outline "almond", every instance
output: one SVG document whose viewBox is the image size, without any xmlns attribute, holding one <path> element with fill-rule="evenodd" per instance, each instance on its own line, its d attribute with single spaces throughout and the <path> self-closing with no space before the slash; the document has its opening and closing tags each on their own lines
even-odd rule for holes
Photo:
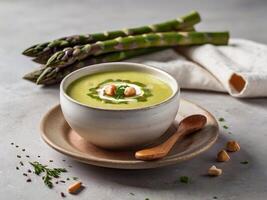
<svg viewBox="0 0 267 200">
<path fill-rule="evenodd" d="M 226 147 L 227 151 L 232 152 L 236 152 L 240 150 L 240 148 L 239 144 L 235 141 L 231 140 L 232 141 L 228 141 L 226 145 Z"/>
<path fill-rule="evenodd" d="M 104 91 L 106 95 L 110 96 L 114 96 L 114 94 L 115 96 L 116 86 L 112 84 L 113 85 L 109 85 L 105 87 Z"/>
<path fill-rule="evenodd" d="M 214 164 L 213 166 L 209 168 L 208 173 L 208 175 L 213 176 L 220 176 L 222 173 L 222 169 L 217 168 Z"/>
<path fill-rule="evenodd" d="M 225 162 L 230 160 L 230 156 L 228 154 L 225 150 L 221 150 L 217 155 L 217 161 L 221 162 Z"/>
<path fill-rule="evenodd" d="M 136 95 L 136 91 L 134 87 L 128 87 L 124 90 L 124 94 L 126 97 L 130 97 Z"/>
<path fill-rule="evenodd" d="M 68 192 L 71 193 L 75 193 L 81 188 L 82 182 L 78 181 L 79 182 L 76 182 L 70 186 L 69 185 Z"/>
</svg>

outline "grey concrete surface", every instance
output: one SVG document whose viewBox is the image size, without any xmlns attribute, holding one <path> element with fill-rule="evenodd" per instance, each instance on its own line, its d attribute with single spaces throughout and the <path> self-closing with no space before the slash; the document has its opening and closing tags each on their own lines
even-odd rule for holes
<svg viewBox="0 0 267 200">
<path fill-rule="evenodd" d="M 172 200 L 177 199 L 200 200 L 207 200 L 215 198 L 226 200 L 263 200 L 267 198 L 267 99 L 247 99 L 239 100 L 223 94 L 194 91 L 183 91 L 182 96 L 201 105 L 213 113 L 217 118 L 224 117 L 232 135 L 222 128 L 219 140 L 213 148 L 194 159 L 177 165 L 160 169 L 131 171 L 106 169 L 78 163 L 58 153 L 50 148 L 41 140 L 38 127 L 41 118 L 46 111 L 58 102 L 58 87 L 41 88 L 22 80 L 20 76 L 36 67 L 28 58 L 22 56 L 21 52 L 24 48 L 37 42 L 45 41 L 62 36 L 76 33 L 101 31 L 149 23 L 169 19 L 194 9 L 199 11 L 203 17 L 203 21 L 197 29 L 210 30 L 230 30 L 232 36 L 250 39 L 260 42 L 267 43 L 267 22 L 267 0 L 227 0 L 223 1 L 207 0 L 186 0 L 178 1 L 142 0 L 76 1 L 66 0 L 58 1 L 48 0 L 44 1 L 26 0 L 0 0 L 0 129 L 1 133 L 0 142 L 0 199 L 6 200 L 53 199 L 60 199 L 60 192 L 65 191 L 68 184 L 59 184 L 53 189 L 49 189 L 44 186 L 40 177 L 31 174 L 32 183 L 26 183 L 26 177 L 21 175 L 27 167 L 16 170 L 19 160 L 16 155 L 31 155 L 30 160 L 35 160 L 55 166 L 61 166 L 69 169 L 68 176 L 79 176 L 87 187 L 77 196 L 68 195 L 65 199 L 87 199 L 104 200 L 109 199 L 124 200 L 129 199 Z M 230 139 L 235 139 L 239 141 L 242 149 L 239 153 L 231 154 L 231 162 L 218 164 L 223 170 L 223 176 L 216 178 L 212 178 L 205 176 L 207 168 L 214 163 L 216 152 L 224 146 L 225 142 Z M 189 176 L 191 180 L 189 184 L 183 184 L 179 182 L 179 176 Z M 247 159 L 250 164 L 244 165 L 239 163 Z M 18 144 L 19 148 L 10 145 L 11 141 Z M 20 148 L 26 148 L 26 152 L 22 152 Z M 50 159 L 54 159 L 54 163 L 48 163 Z M 28 159 L 22 158 L 25 163 Z M 66 162 L 61 161 L 66 158 Z M 67 167 L 72 164 L 72 168 Z"/>
</svg>

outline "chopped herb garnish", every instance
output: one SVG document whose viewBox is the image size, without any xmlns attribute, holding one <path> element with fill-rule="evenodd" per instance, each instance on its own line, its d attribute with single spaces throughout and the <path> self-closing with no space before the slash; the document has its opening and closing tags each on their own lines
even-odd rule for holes
<svg viewBox="0 0 267 200">
<path fill-rule="evenodd" d="M 25 173 L 23 173 L 23 176 L 27 176 L 27 174 Z"/>
<path fill-rule="evenodd" d="M 185 184 L 189 183 L 189 177 L 185 176 L 181 176 L 180 179 L 181 184 L 182 183 L 187 183 Z"/>
<path fill-rule="evenodd" d="M 12 145 L 14 145 L 13 141 L 11 144 Z"/>
<path fill-rule="evenodd" d="M 60 180 L 61 183 L 65 183 L 65 181 L 64 180 Z"/>
<path fill-rule="evenodd" d="M 60 196 L 64 198 L 65 197 L 66 197 L 64 193 L 63 192 L 59 193 L 62 195 Z"/>
<path fill-rule="evenodd" d="M 130 87 L 126 85 L 121 85 L 117 87 L 115 92 L 115 96 L 113 96 L 117 99 L 121 99 L 124 98 L 124 92 L 127 87 Z"/>
<path fill-rule="evenodd" d="M 67 170 L 63 168 L 48 168 L 47 165 L 43 165 L 36 161 L 34 162 L 29 162 L 34 168 L 34 170 L 35 174 L 39 175 L 44 172 L 45 174 L 45 176 L 43 178 L 45 185 L 46 185 L 50 188 L 52 188 L 53 187 L 52 178 L 58 178 L 61 173 L 63 172 L 67 172 Z"/>
<path fill-rule="evenodd" d="M 29 168 L 27 172 L 30 173 L 32 172 Z"/>
<path fill-rule="evenodd" d="M 19 155 L 17 155 L 17 158 L 21 158 L 21 156 Z"/>
<path fill-rule="evenodd" d="M 243 161 L 239 163 L 243 164 L 248 164 L 250 162 L 246 161 Z"/>
<path fill-rule="evenodd" d="M 213 199 L 218 199 L 218 197 L 216 196 L 214 196 Z"/>
<path fill-rule="evenodd" d="M 49 162 L 53 162 L 53 160 L 49 160 Z"/>
<path fill-rule="evenodd" d="M 26 149 L 22 149 L 23 153 L 25 150 Z"/>
<path fill-rule="evenodd" d="M 63 159 L 62 161 L 64 162 L 67 161 Z"/>
<path fill-rule="evenodd" d="M 18 148 L 20 146 L 17 145 L 14 147 Z"/>
<path fill-rule="evenodd" d="M 40 158 L 40 155 L 36 156 L 39 158 Z"/>
<path fill-rule="evenodd" d="M 20 162 L 20 165 L 23 166 L 24 166 L 24 164 L 21 160 Z"/>
<path fill-rule="evenodd" d="M 72 166 L 70 165 L 67 167 L 72 168 Z"/>
<path fill-rule="evenodd" d="M 131 192 L 130 194 L 129 192 L 130 195 L 135 196 L 135 194 Z"/>
<path fill-rule="evenodd" d="M 226 120 L 224 118 L 220 117 L 219 120 L 220 122 L 224 122 Z"/>
<path fill-rule="evenodd" d="M 25 181 L 27 182 L 31 182 L 31 179 L 30 178 Z"/>
<path fill-rule="evenodd" d="M 228 129 L 229 127 L 225 125 L 223 125 L 224 130 L 225 129 Z"/>
<path fill-rule="evenodd" d="M 73 180 L 78 180 L 78 177 L 73 177 Z"/>
<path fill-rule="evenodd" d="M 149 200 L 149 198 L 145 198 L 145 200 Z"/>
<path fill-rule="evenodd" d="M 16 167 L 16 170 L 19 170 L 19 167 Z"/>
<path fill-rule="evenodd" d="M 232 132 L 228 132 L 228 134 L 232 134 Z"/>
</svg>

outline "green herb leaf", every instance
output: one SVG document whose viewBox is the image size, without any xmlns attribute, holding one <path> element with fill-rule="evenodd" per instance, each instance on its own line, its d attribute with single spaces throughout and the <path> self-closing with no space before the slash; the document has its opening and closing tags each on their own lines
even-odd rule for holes
<svg viewBox="0 0 267 200">
<path fill-rule="evenodd" d="M 229 127 L 225 125 L 223 127 L 224 129 L 228 129 Z"/>
<path fill-rule="evenodd" d="M 58 178 L 62 172 L 66 172 L 68 171 L 64 168 L 48 168 L 47 165 L 43 165 L 36 161 L 34 162 L 28 162 L 33 166 L 35 174 L 40 175 L 42 173 L 46 173 L 44 177 L 43 178 L 44 183 L 50 188 L 54 187 L 53 186 L 52 179 L 54 178 Z"/>
<path fill-rule="evenodd" d="M 189 182 L 189 177 L 187 176 L 181 176 L 180 178 L 180 182 L 183 183 L 184 183 L 188 184 Z"/>
<path fill-rule="evenodd" d="M 250 162 L 246 161 L 243 161 L 239 163 L 243 164 L 248 164 Z"/>
<path fill-rule="evenodd" d="M 225 119 L 221 117 L 222 118 L 219 118 L 220 123 L 221 122 L 224 122 L 225 120 Z"/>
<path fill-rule="evenodd" d="M 124 98 L 124 92 L 127 87 L 130 87 L 126 85 L 121 85 L 117 87 L 115 92 L 115 96 L 113 96 L 117 99 L 121 99 Z"/>
</svg>

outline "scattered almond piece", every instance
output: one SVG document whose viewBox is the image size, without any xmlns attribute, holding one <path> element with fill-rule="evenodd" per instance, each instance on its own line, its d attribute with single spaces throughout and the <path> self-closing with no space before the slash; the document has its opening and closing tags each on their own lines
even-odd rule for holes
<svg viewBox="0 0 267 200">
<path fill-rule="evenodd" d="M 68 187 L 68 192 L 71 193 L 76 193 L 81 187 L 82 183 L 83 182 L 79 181 L 77 182 L 76 182 Z"/>
<path fill-rule="evenodd" d="M 226 147 L 227 151 L 232 152 L 236 152 L 240 150 L 240 146 L 239 145 L 236 141 L 232 140 L 230 141 L 228 141 Z"/>
<path fill-rule="evenodd" d="M 225 150 L 221 150 L 217 155 L 217 161 L 221 162 L 225 162 L 230 160 L 230 156 L 228 154 Z"/>
<path fill-rule="evenodd" d="M 209 168 L 208 173 L 208 175 L 213 176 L 220 176 L 222 173 L 222 169 L 217 168 L 214 164 L 213 166 Z"/>
</svg>

